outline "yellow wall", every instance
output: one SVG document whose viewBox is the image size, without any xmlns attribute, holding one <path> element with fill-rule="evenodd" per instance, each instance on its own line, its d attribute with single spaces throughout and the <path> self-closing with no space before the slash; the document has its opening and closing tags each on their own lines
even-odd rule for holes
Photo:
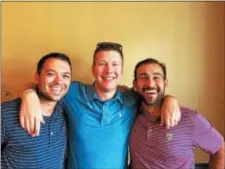
<svg viewBox="0 0 225 169">
<path fill-rule="evenodd" d="M 32 81 L 38 59 L 49 52 L 56 51 L 67 53 L 71 57 L 73 64 L 73 79 L 77 79 L 85 82 L 92 82 L 92 77 L 90 71 L 93 51 L 97 42 L 102 41 L 115 41 L 123 44 L 125 57 L 124 74 L 121 84 L 126 84 L 131 86 L 134 67 L 137 61 L 146 57 L 154 57 L 166 63 L 168 68 L 169 87 L 167 91 L 171 94 L 176 96 L 181 104 L 187 106 L 194 108 L 202 112 L 223 135 L 225 135 L 224 126 L 224 114 L 225 110 L 224 103 L 224 26 L 225 19 L 224 12 L 224 2 L 110 2 L 2 2 L 2 87 L 3 93 L 8 90 L 15 94 L 28 82 Z M 197 160 L 201 162 L 208 160 L 207 156 L 202 153 L 197 152 Z"/>
</svg>

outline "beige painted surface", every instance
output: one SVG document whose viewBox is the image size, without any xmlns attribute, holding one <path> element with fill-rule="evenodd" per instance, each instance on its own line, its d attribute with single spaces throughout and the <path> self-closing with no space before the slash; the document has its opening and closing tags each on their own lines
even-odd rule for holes
<svg viewBox="0 0 225 169">
<path fill-rule="evenodd" d="M 167 93 L 171 94 L 177 97 L 182 105 L 194 108 L 203 113 L 220 132 L 225 136 L 224 121 L 224 115 L 225 111 L 224 102 L 224 27 L 225 20 L 224 11 L 224 2 L 122 2 L 2 2 L 2 94 L 8 91 L 13 95 L 2 96 L 3 100 L 14 97 L 23 87 L 26 83 L 31 82 L 36 68 L 36 64 L 40 57 L 51 51 L 63 52 L 69 55 L 73 63 L 73 78 L 85 82 L 92 82 L 92 77 L 90 71 L 93 51 L 97 42 L 102 41 L 115 41 L 123 44 L 125 59 L 124 70 L 124 74 L 121 84 L 132 85 L 133 70 L 137 61 L 146 57 L 154 57 L 166 63 L 168 68 L 169 87 Z M 197 154 L 197 162 L 203 162 L 207 161 L 207 155 L 198 151 Z"/>
</svg>

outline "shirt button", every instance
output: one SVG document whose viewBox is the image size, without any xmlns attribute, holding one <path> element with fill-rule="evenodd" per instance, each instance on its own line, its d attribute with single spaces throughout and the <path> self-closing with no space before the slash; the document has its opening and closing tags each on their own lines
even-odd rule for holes
<svg viewBox="0 0 225 169">
<path fill-rule="evenodd" d="M 120 111 L 119 115 L 120 119 L 122 117 L 122 113 Z"/>
<path fill-rule="evenodd" d="M 52 135 L 55 133 L 51 132 L 49 133 Z"/>
</svg>

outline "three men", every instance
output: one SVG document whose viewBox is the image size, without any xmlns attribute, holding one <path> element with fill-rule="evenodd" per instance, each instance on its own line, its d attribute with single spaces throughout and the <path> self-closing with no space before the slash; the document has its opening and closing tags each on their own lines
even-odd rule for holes
<svg viewBox="0 0 225 169">
<path fill-rule="evenodd" d="M 123 71 L 123 58 L 122 45 L 115 43 L 104 42 L 102 43 L 98 43 L 94 52 L 92 69 L 92 73 L 95 78 L 94 84 L 86 85 L 76 81 L 72 82 L 69 90 L 66 96 L 62 100 L 64 109 L 65 109 L 68 120 L 69 134 L 69 139 L 68 158 L 69 168 L 100 169 L 116 169 L 125 168 L 127 164 L 126 158 L 127 154 L 129 136 L 136 114 L 139 104 L 139 100 L 136 93 L 129 91 L 125 92 L 121 92 L 117 87 Z M 26 108 L 21 111 L 22 124 L 32 135 L 33 125 L 37 129 L 39 129 L 39 117 L 42 116 L 41 110 L 38 105 L 38 101 L 32 92 L 28 92 L 23 99 Z M 167 97 L 164 103 L 169 110 L 174 113 L 174 110 L 179 112 L 179 108 L 175 99 Z M 171 114 L 164 110 L 163 116 L 172 127 L 176 122 L 178 115 L 171 119 L 169 117 Z M 28 108 L 33 102 L 37 103 L 35 107 Z M 33 116 L 35 119 L 35 124 L 32 124 Z M 25 111 L 27 107 L 28 111 Z"/>
</svg>

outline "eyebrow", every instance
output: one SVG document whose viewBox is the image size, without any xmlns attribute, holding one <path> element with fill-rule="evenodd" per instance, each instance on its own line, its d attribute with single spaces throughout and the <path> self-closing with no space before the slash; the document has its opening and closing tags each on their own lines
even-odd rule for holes
<svg viewBox="0 0 225 169">
<path fill-rule="evenodd" d="M 155 72 L 150 75 L 159 75 L 163 77 L 163 74 L 156 72 Z M 142 76 L 147 75 L 149 74 L 144 72 L 142 73 L 141 73 L 137 76 Z"/>
<path fill-rule="evenodd" d="M 47 69 L 46 72 L 58 72 L 52 69 Z M 72 72 L 65 71 L 67 72 L 61 72 L 59 73 L 68 74 L 72 74 Z"/>
</svg>

